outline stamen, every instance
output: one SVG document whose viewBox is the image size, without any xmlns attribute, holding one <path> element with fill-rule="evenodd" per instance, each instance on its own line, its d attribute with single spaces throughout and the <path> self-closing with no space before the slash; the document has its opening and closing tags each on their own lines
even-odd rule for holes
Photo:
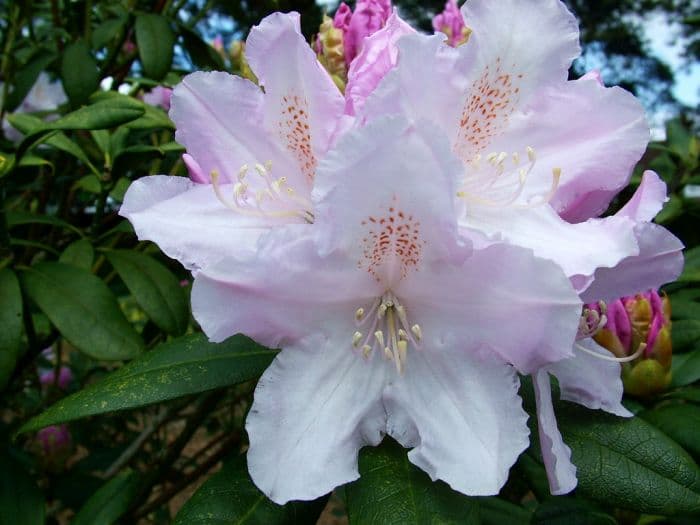
<svg viewBox="0 0 700 525">
<path fill-rule="evenodd" d="M 601 354 L 595 351 L 589 349 L 583 346 L 579 343 L 575 343 L 575 347 L 579 350 L 600 359 L 613 362 L 624 363 L 633 361 L 643 354 L 646 348 L 646 343 L 640 343 L 638 348 L 636 352 L 632 355 L 620 358 L 610 356 Z"/>
<path fill-rule="evenodd" d="M 313 223 L 314 219 L 311 202 L 296 195 L 292 188 L 286 187 L 287 181 L 285 176 L 273 181 L 270 175 L 272 163 L 268 160 L 265 164 L 255 163 L 255 170 L 263 180 L 265 187 L 254 189 L 252 197 L 249 191 L 249 184 L 245 182 L 249 168 L 247 164 L 242 165 L 237 173 L 237 181 L 233 186 L 233 197 L 231 201 L 222 194 L 220 182 L 220 174 L 215 169 L 210 173 L 210 177 L 214 193 L 220 202 L 229 209 L 244 215 L 263 218 L 299 218 L 308 223 Z M 274 209 L 265 209 L 269 206 Z M 283 186 L 286 191 L 282 192 Z"/>
<path fill-rule="evenodd" d="M 389 290 L 382 297 L 377 299 L 369 309 L 362 307 L 356 309 L 354 315 L 357 327 L 367 324 L 370 329 L 365 333 L 366 328 L 361 331 L 354 332 L 352 339 L 353 347 L 362 349 L 362 356 L 367 359 L 375 348 L 382 352 L 386 359 L 394 361 L 398 371 L 401 375 L 405 369 L 409 344 L 419 348 L 419 342 L 423 335 L 419 324 L 409 325 L 407 313 L 405 308 Z"/>
</svg>

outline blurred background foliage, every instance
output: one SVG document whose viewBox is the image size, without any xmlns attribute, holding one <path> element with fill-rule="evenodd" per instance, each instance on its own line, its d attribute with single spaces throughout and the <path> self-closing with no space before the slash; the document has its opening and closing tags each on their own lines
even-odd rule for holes
<svg viewBox="0 0 700 525">
<path fill-rule="evenodd" d="M 73 0 L 0 1 L 0 71 L 3 128 L 0 149 L 0 524 L 85 523 L 314 523 L 324 508 L 323 523 L 424 523 L 428 519 L 466 523 L 570 523 L 575 515 L 580 523 L 695 523 L 700 505 L 700 435 L 700 387 L 700 148 L 697 111 L 672 98 L 673 71 L 651 52 L 640 28 L 648 12 L 659 12 L 678 29 L 688 66 L 698 61 L 700 45 L 697 29 L 700 12 L 698 1 L 568 1 L 581 21 L 584 55 L 596 55 L 608 84 L 619 84 L 642 96 L 649 111 L 672 115 L 640 163 L 630 186 L 613 205 L 612 212 L 629 198 L 644 169 L 656 169 L 668 184 L 671 198 L 657 220 L 678 235 L 687 246 L 687 266 L 679 281 L 666 287 L 673 306 L 673 379 L 669 391 L 644 399 L 627 398 L 626 404 L 642 417 L 624 421 L 560 403 L 561 428 L 579 466 L 580 486 L 573 496 L 550 498 L 536 441 L 521 458 L 499 498 L 464 498 L 410 466 L 403 450 L 390 443 L 360 455 L 361 479 L 318 501 L 278 507 L 265 499 L 250 482 L 245 467 L 246 438 L 243 425 L 255 382 L 275 354 L 240 336 L 218 346 L 205 342 L 189 312 L 190 274 L 148 242 L 138 242 L 130 225 L 116 214 L 130 181 L 148 174 L 186 175 L 172 123 L 163 107 L 142 102 L 155 86 L 172 86 L 194 69 L 219 69 L 239 73 L 245 68 L 235 43 L 262 17 L 275 10 L 300 10 L 305 34 L 310 38 L 333 3 L 318 5 L 312 0 Z M 427 31 L 444 0 L 396 0 L 405 17 Z M 53 107 L 30 107 L 26 97 L 43 73 L 68 95 Z M 587 61 L 576 62 L 571 77 L 581 76 Z M 389 511 L 401 505 L 406 514 L 398 521 Z M 524 381 L 523 392 L 531 412 L 530 386 Z M 407 493 L 420 495 L 413 507 L 406 505 Z"/>
</svg>

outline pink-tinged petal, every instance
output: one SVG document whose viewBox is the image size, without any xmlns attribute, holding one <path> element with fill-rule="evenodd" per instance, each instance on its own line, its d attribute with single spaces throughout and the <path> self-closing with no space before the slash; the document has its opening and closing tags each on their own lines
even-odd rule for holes
<svg viewBox="0 0 700 525">
<path fill-rule="evenodd" d="M 600 267 L 613 267 L 626 257 L 637 255 L 639 250 L 634 232 L 634 224 L 631 220 L 621 217 L 610 217 L 602 219 L 591 219 L 585 223 L 571 224 L 561 219 L 549 205 L 537 206 L 529 209 L 488 207 L 476 204 L 467 209 L 467 215 L 461 224 L 467 228 L 473 228 L 500 238 L 514 244 L 532 249 L 537 256 L 555 261 L 569 277 L 580 275 L 586 276 L 591 275 Z"/>
<path fill-rule="evenodd" d="M 398 53 L 397 41 L 400 37 L 416 32 L 413 28 L 406 23 L 394 12 L 387 22 L 385 27 L 365 39 L 362 49 L 350 66 L 348 73 L 348 81 L 345 92 L 346 104 L 346 112 L 353 115 L 357 113 L 363 105 L 368 96 L 372 93 L 382 79 L 397 63 Z"/>
<path fill-rule="evenodd" d="M 495 2 L 488 0 L 469 0 L 461 8 L 463 16 L 472 32 L 468 45 L 475 48 L 475 65 L 480 77 L 487 66 L 492 75 L 500 65 L 502 74 L 512 74 L 516 77 L 513 81 L 520 89 L 516 94 L 522 103 L 536 90 L 550 83 L 566 80 L 571 63 L 580 53 L 578 23 L 574 16 L 560 0 L 539 0 L 532 2 L 524 2 L 517 0 L 502 0 Z"/>
<path fill-rule="evenodd" d="M 577 486 L 576 468 L 571 461 L 571 450 L 564 442 L 558 428 L 553 407 L 549 375 L 544 369 L 533 374 L 533 383 L 535 392 L 537 411 L 538 428 L 541 450 L 551 492 L 554 495 L 562 495 L 570 492 Z"/>
<path fill-rule="evenodd" d="M 384 393 L 384 404 L 388 413 L 387 432 L 404 446 L 413 448 L 408 454 L 409 460 L 428 474 L 433 480 L 440 479 L 448 483 L 453 489 L 469 495 L 496 495 L 507 479 L 509 469 L 528 444 L 527 414 L 523 411 L 518 393 L 519 381 L 513 369 L 490 355 L 478 356 L 466 354 L 453 341 L 431 336 L 426 341 L 426 349 L 410 354 L 403 376 L 389 376 L 391 382 Z"/>
<path fill-rule="evenodd" d="M 359 0 L 356 4 L 355 11 L 348 20 L 347 27 L 344 31 L 344 47 L 346 63 L 350 65 L 362 49 L 365 44 L 366 38 L 379 30 L 384 26 L 392 11 L 391 0 Z"/>
<path fill-rule="evenodd" d="M 531 100 L 537 98 L 540 90 L 551 84 L 559 84 L 566 80 L 570 63 L 579 55 L 578 28 L 576 19 L 559 0 L 540 0 L 535 2 L 475 0 L 464 3 L 462 12 L 472 31 L 468 44 L 456 49 L 465 58 L 458 63 L 457 72 L 467 80 L 467 86 L 461 103 L 452 110 L 460 115 L 455 150 L 466 163 L 476 155 L 491 150 L 492 140 L 508 128 L 512 113 L 527 106 Z"/>
<path fill-rule="evenodd" d="M 597 358 L 580 350 L 574 350 L 574 357 L 551 364 L 545 369 L 558 379 L 561 395 L 561 399 L 577 403 L 591 409 L 600 409 L 622 417 L 629 417 L 633 415 L 622 405 L 623 386 L 620 376 L 620 364 L 606 360 Z M 589 338 L 576 343 L 594 352 L 607 356 L 615 357 L 611 353 Z"/>
<path fill-rule="evenodd" d="M 399 52 L 396 67 L 387 73 L 376 89 L 367 99 L 359 114 L 365 120 L 371 120 L 381 115 L 394 114 L 402 114 L 414 122 L 424 119 L 434 122 L 446 133 L 451 141 L 455 140 L 460 118 L 459 109 L 463 103 L 463 98 L 467 88 L 466 77 L 454 74 L 461 56 L 455 49 L 446 45 L 444 35 L 435 35 L 411 34 L 403 37 L 397 43 Z M 422 74 L 427 72 L 429 67 L 430 74 Z"/>
<path fill-rule="evenodd" d="M 612 268 L 600 268 L 595 272 L 593 283 L 581 293 L 582 300 L 587 303 L 595 302 L 600 300 L 611 301 L 624 296 L 634 295 L 641 290 L 655 289 L 666 283 L 673 281 L 679 276 L 683 268 L 682 244 L 680 240 L 663 227 L 652 223 L 640 223 L 635 226 L 634 231 L 639 247 L 639 253 L 635 256 L 626 257 Z"/>
<path fill-rule="evenodd" d="M 246 427 L 250 441 L 248 468 L 254 482 L 271 499 L 280 505 L 290 500 L 311 500 L 359 477 L 357 462 L 358 450 L 365 445 L 376 445 L 381 441 L 386 423 L 386 414 L 380 398 L 388 368 L 378 353 L 366 360 L 343 345 L 341 339 L 314 335 L 281 352 L 262 376 L 256 388 L 253 405 L 247 418 Z"/>
<path fill-rule="evenodd" d="M 278 140 L 296 162 L 309 185 L 314 178 L 317 162 L 329 146 L 339 117 L 344 113 L 344 98 L 327 72 L 317 60 L 315 54 L 300 32 L 298 13 L 273 13 L 252 29 L 246 43 L 246 58 L 265 91 L 264 116 L 265 126 Z"/>
<path fill-rule="evenodd" d="M 179 261 L 188 269 L 198 269 L 214 263 L 227 256 L 240 255 L 254 251 L 257 240 L 275 222 L 243 216 L 224 206 L 216 197 L 211 185 L 197 184 L 184 177 L 162 176 L 144 177 L 133 182 L 128 189 L 119 213 L 131 222 L 139 239 L 156 242 L 165 254 Z M 231 185 L 222 188 L 231 192 Z"/>
<path fill-rule="evenodd" d="M 271 161 L 279 176 L 287 176 L 291 182 L 301 178 L 290 170 L 288 156 L 277 144 L 276 140 L 263 127 L 263 94 L 257 86 L 248 80 L 222 72 L 197 72 L 187 76 L 174 90 L 171 100 L 170 116 L 177 126 L 176 139 L 187 149 L 187 153 L 195 160 L 208 180 L 213 171 L 219 172 L 222 181 L 235 182 L 239 170 L 243 164 L 251 165 Z"/>
<path fill-rule="evenodd" d="M 358 307 L 364 306 L 382 293 L 376 282 L 357 270 L 355 261 L 337 253 L 321 257 L 311 237 L 310 226 L 301 225 L 275 229 L 261 240 L 255 253 L 246 259 L 233 260 L 227 259 L 196 274 L 192 292 L 193 315 L 209 338 L 214 341 L 221 341 L 236 333 L 243 333 L 268 347 L 278 347 L 297 341 L 310 333 L 321 332 L 329 337 L 336 331 L 342 331 L 350 348 L 354 330 L 354 313 Z M 342 320 L 340 328 L 336 320 Z"/>
<path fill-rule="evenodd" d="M 211 181 L 204 172 L 201 167 L 193 157 L 186 153 L 182 155 L 182 159 L 186 167 L 187 167 L 190 178 L 193 182 L 201 184 L 209 184 Z"/>
<path fill-rule="evenodd" d="M 664 203 L 668 201 L 666 184 L 659 177 L 654 171 L 645 171 L 643 175 L 641 183 L 630 200 L 615 214 L 618 216 L 623 216 L 639 222 L 650 222 L 660 212 L 663 207 Z"/>
<path fill-rule="evenodd" d="M 495 244 L 487 248 L 476 250 L 460 266 L 435 263 L 408 277 L 394 290 L 398 298 L 405 301 L 410 323 L 419 324 L 425 337 L 450 341 L 465 354 L 485 348 L 495 352 L 522 372 L 527 373 L 545 364 L 570 356 L 580 317 L 581 303 L 566 277 L 556 264 L 533 256 L 530 250 L 504 244 Z"/>
<path fill-rule="evenodd" d="M 313 193 L 321 249 L 327 252 L 338 249 L 348 252 L 360 266 L 375 277 L 392 272 L 402 274 L 418 269 L 425 262 L 435 258 L 464 257 L 464 249 L 458 245 L 456 216 L 454 210 L 455 183 L 462 166 L 451 153 L 447 139 L 428 123 L 412 126 L 401 117 L 379 119 L 342 137 L 334 149 L 328 153 L 319 166 L 317 181 Z M 395 279 L 389 278 L 386 282 L 388 287 Z"/>
<path fill-rule="evenodd" d="M 603 86 L 605 85 L 602 78 L 601 74 L 599 70 L 593 69 L 595 70 L 591 70 L 582 76 L 581 75 L 580 79 L 589 80 L 595 80 L 599 85 Z"/>
<path fill-rule="evenodd" d="M 643 107 L 633 95 L 618 87 L 606 88 L 593 79 L 581 79 L 564 83 L 539 92 L 536 98 L 525 112 L 513 114 L 507 130 L 493 140 L 491 147 L 493 151 L 520 152 L 529 145 L 536 153 L 536 160 L 528 177 L 521 201 L 525 201 L 533 195 L 547 192 L 551 186 L 553 168 L 561 169 L 560 183 L 550 203 L 564 219 L 570 222 L 580 222 L 599 215 L 606 209 L 610 201 L 628 182 L 634 167 L 644 152 L 649 138 L 649 130 Z"/>
</svg>

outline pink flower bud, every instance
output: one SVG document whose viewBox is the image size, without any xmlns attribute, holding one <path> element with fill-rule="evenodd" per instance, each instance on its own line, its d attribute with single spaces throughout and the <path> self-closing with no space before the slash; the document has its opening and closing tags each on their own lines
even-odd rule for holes
<svg viewBox="0 0 700 525">
<path fill-rule="evenodd" d="M 62 470 L 66 461 L 73 451 L 73 443 L 72 436 L 66 424 L 49 426 L 42 429 L 37 432 L 35 440 L 34 449 L 39 456 L 41 462 L 46 469 L 56 472 Z"/>
<path fill-rule="evenodd" d="M 148 93 L 143 96 L 143 101 L 152 106 L 160 107 L 166 111 L 170 110 L 170 101 L 173 89 L 160 86 L 157 86 Z"/>
<path fill-rule="evenodd" d="M 448 44 L 455 47 L 466 42 L 471 34 L 471 30 L 466 27 L 463 17 L 455 0 L 448 0 L 442 13 L 436 15 L 433 19 L 433 27 L 436 32 L 441 32 L 448 36 Z"/>
<path fill-rule="evenodd" d="M 365 37 L 372 35 L 385 25 L 392 11 L 391 0 L 358 0 L 354 13 L 343 1 L 339 7 L 333 21 L 334 26 L 343 31 L 343 41 L 346 66 L 349 66 L 360 51 Z"/>
<path fill-rule="evenodd" d="M 671 368 L 672 350 L 671 341 L 670 302 L 667 297 L 662 298 L 655 289 L 638 295 L 621 298 L 608 304 L 606 311 L 607 322 L 594 336 L 595 340 L 618 357 L 634 356 L 637 352 L 642 352 L 636 359 L 623 365 L 622 373 L 625 391 L 633 395 L 646 396 L 656 394 L 667 387 L 671 379 Z M 588 308 L 598 308 L 594 304 Z"/>
</svg>

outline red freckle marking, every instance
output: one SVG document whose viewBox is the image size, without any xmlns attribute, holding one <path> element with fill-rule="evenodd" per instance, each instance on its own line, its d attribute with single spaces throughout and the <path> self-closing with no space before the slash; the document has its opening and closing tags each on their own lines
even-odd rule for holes
<svg viewBox="0 0 700 525">
<path fill-rule="evenodd" d="M 308 119 L 308 100 L 297 95 L 290 94 L 282 97 L 282 106 L 281 111 L 282 115 L 288 114 L 289 118 L 282 118 L 278 123 L 280 138 L 285 142 L 288 149 L 296 159 L 301 171 L 310 182 L 314 180 L 317 161 L 312 148 L 312 141 Z"/>
</svg>

